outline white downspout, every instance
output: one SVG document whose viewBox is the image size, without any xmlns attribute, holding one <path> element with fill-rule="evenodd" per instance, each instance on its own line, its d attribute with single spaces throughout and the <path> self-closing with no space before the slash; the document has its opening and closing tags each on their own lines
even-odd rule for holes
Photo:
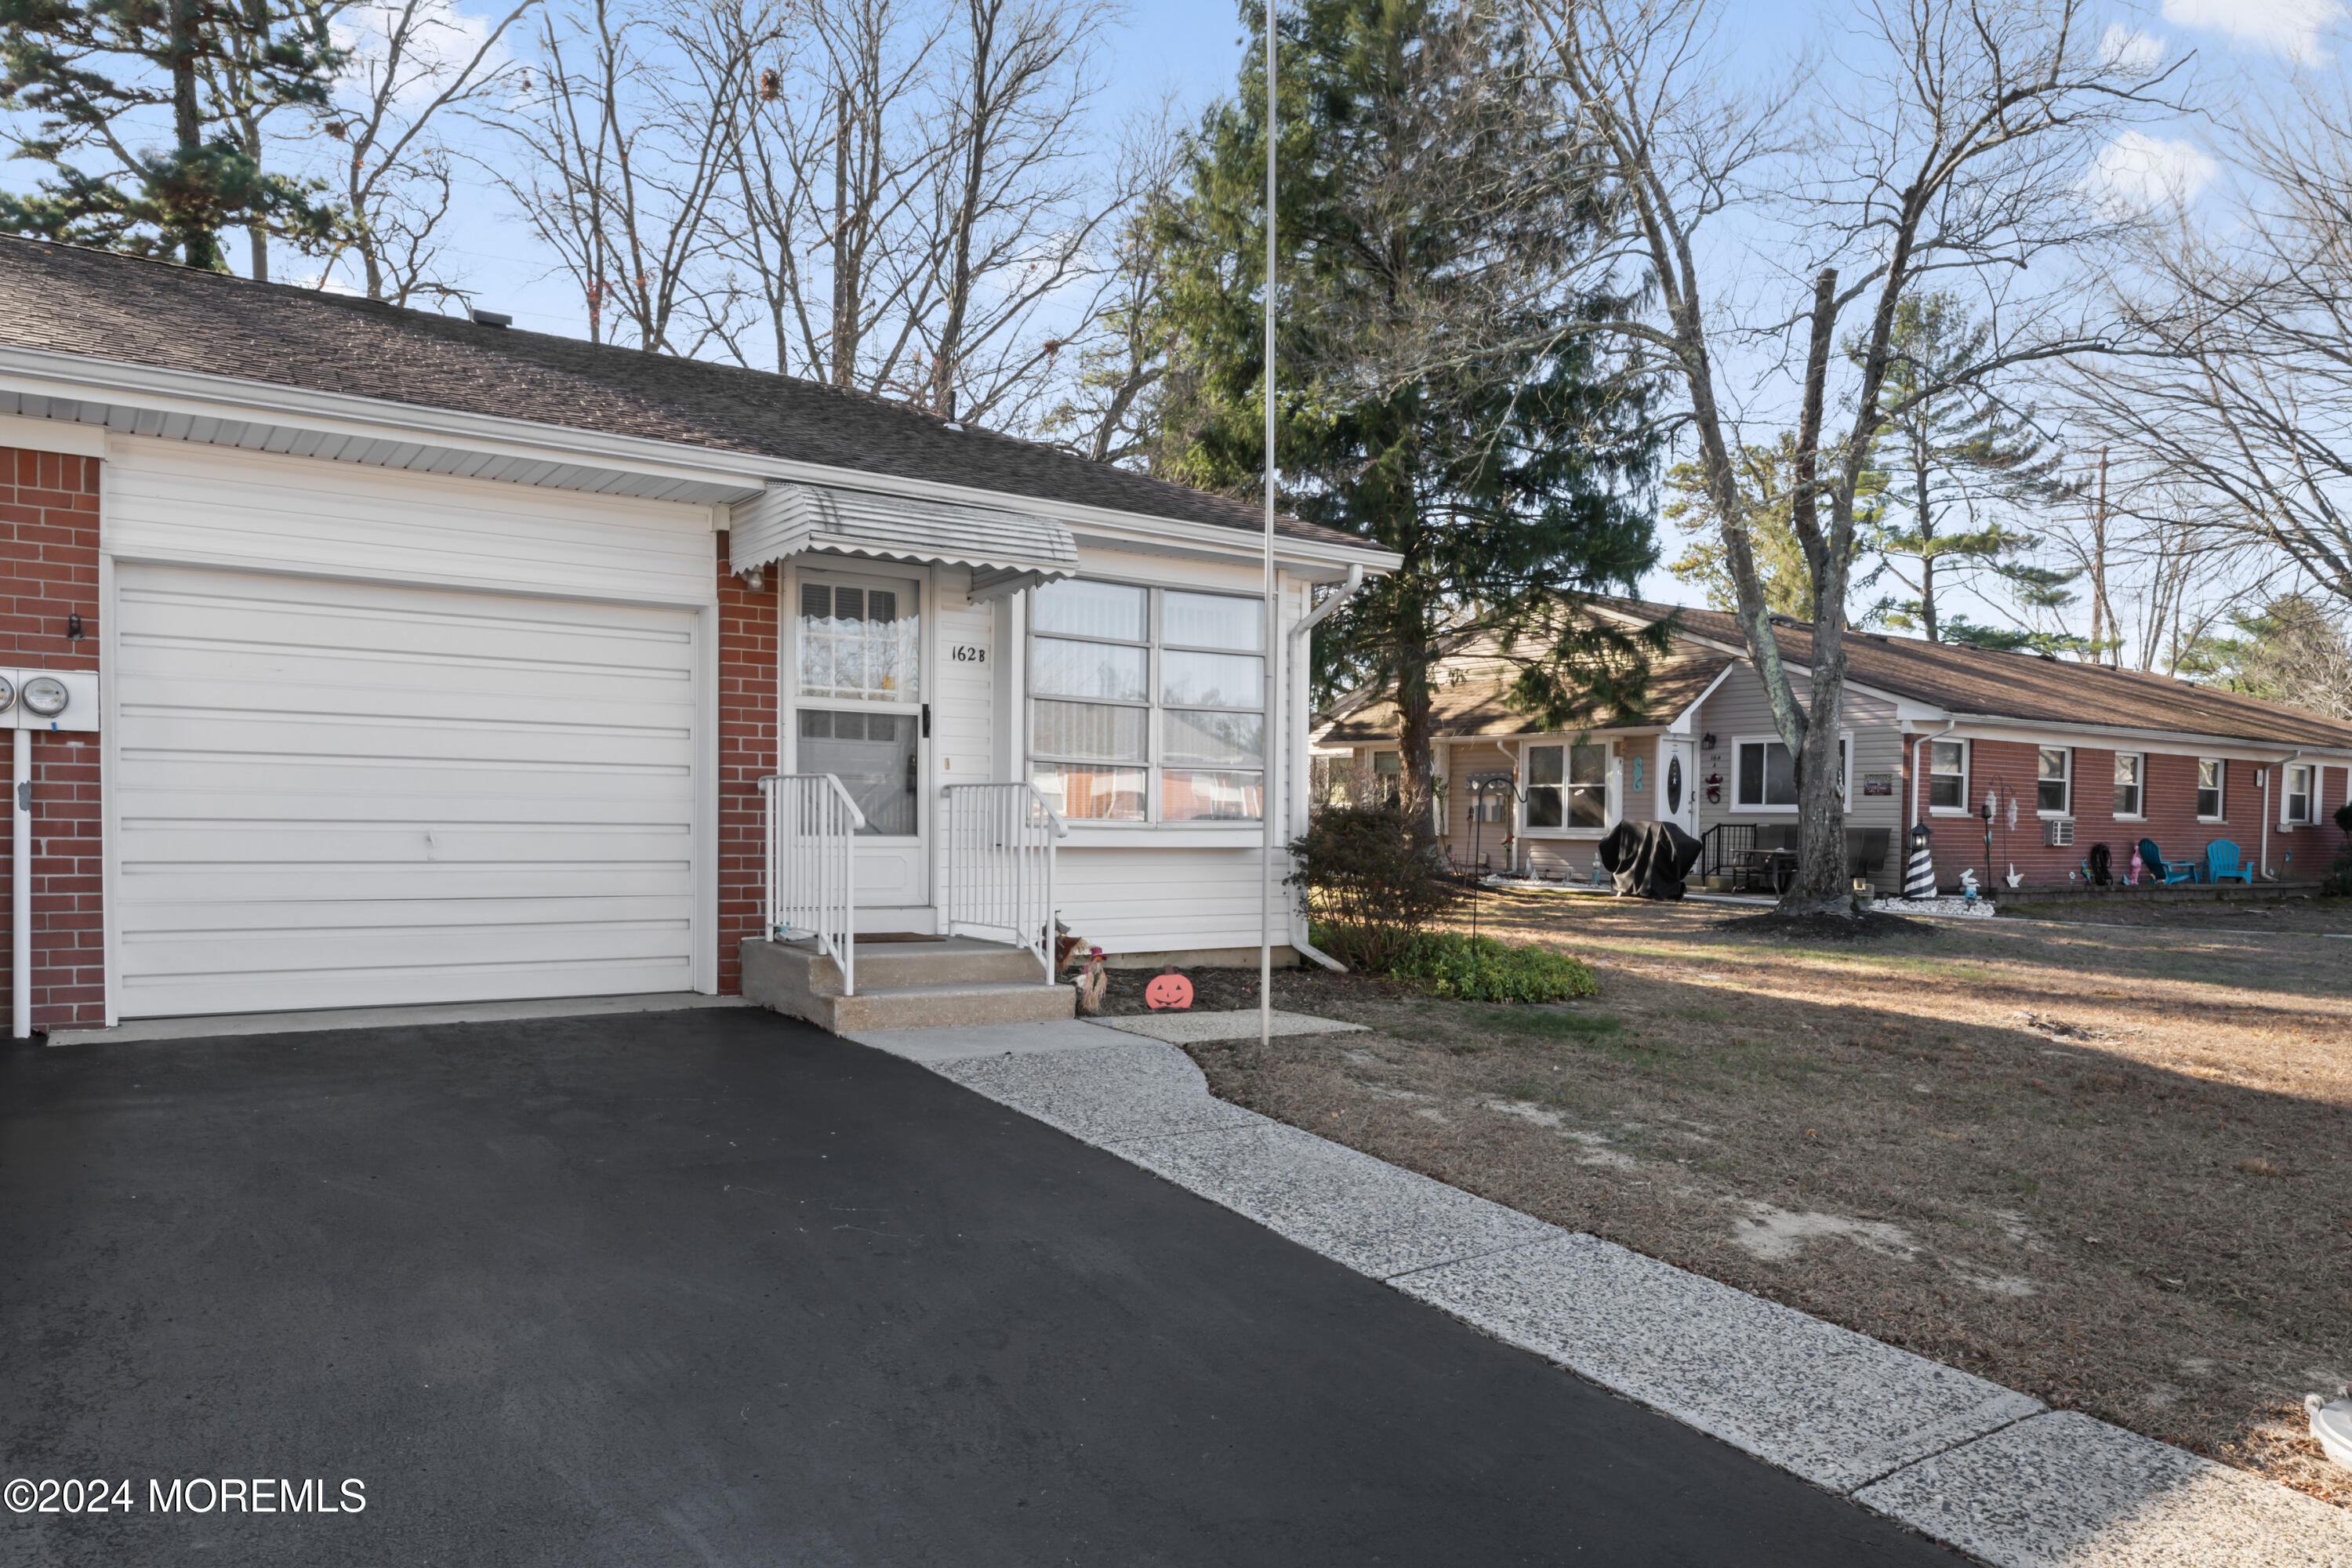
<svg viewBox="0 0 2352 1568">
<path fill-rule="evenodd" d="M 31 878 L 32 837 L 31 794 L 31 730 L 20 726 L 15 729 L 12 781 L 14 816 L 12 867 L 12 965 L 13 1036 L 19 1040 L 32 1037 L 32 980 L 33 949 Z"/>
<path fill-rule="evenodd" d="M 2267 771 L 2264 779 L 2264 805 L 2261 860 L 2262 874 L 2267 880 L 2272 875 L 2267 860 L 2267 834 L 2272 819 L 2269 805 L 2270 794 Z M 2272 765 L 2280 772 L 2280 786 L 2283 800 L 2284 782 L 2284 770 L 2304 755 L 2304 748 L 2298 748 L 2286 758 Z M 2311 794 L 2315 797 L 2319 789 L 2315 781 Z"/>
<path fill-rule="evenodd" d="M 1948 722 L 1942 730 L 1921 737 L 1914 748 L 1913 763 L 1907 794 L 1909 797 L 1908 827 L 1916 827 L 1920 822 L 1920 795 L 1927 783 L 1927 771 L 1922 758 L 1927 754 L 1924 749 L 1951 732 L 1958 725 L 1956 719 Z M 1908 856 L 1907 845 L 1904 853 Z"/>
<path fill-rule="evenodd" d="M 1303 672 L 1302 652 L 1311 630 L 1360 590 L 1364 577 L 1360 564 L 1350 564 L 1342 585 L 1288 630 L 1286 655 L 1290 669 Z M 1291 798 L 1304 806 L 1307 784 L 1305 752 L 1307 711 L 1302 703 L 1299 723 L 1289 727 Z M 1306 922 L 1294 902 L 1291 910 L 1292 944 L 1296 952 L 1334 972 L 1348 973 L 1346 964 L 1318 949 L 1308 941 Z"/>
<path fill-rule="evenodd" d="M 2262 810 L 2259 843 L 2258 866 L 2261 876 L 2266 879 L 2270 877 L 2267 858 L 2267 838 L 2271 817 L 2270 798 L 2270 774 L 2276 763 L 2261 770 Z"/>
</svg>

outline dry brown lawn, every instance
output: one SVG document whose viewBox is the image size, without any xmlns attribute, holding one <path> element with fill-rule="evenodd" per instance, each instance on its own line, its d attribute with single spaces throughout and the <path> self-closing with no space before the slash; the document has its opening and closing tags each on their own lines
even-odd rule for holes
<svg viewBox="0 0 2352 1568">
<path fill-rule="evenodd" d="M 1566 1226 L 1593 1233 L 2028 1393 L 2190 1448 L 2352 1508 L 2352 1475 L 2328 1462 L 2307 1436 L 2299 1396 L 2352 1380 L 2352 944 L 2325 937 L 1954 921 L 1866 944 L 1790 941 L 1714 930 L 1734 910 L 1533 893 L 1486 898 L 1483 929 L 1576 953 L 1599 973 L 1597 998 L 1549 1007 L 1445 1002 L 1322 971 L 1282 974 L 1277 1005 L 1365 1022 L 1376 1032 L 1195 1049 L 1219 1095 Z M 1193 971 L 1205 1006 L 1254 1005 L 1255 975 Z M 1146 975 L 1120 975 L 1113 1005 L 1130 1008 Z M 2246 926 L 2242 908 L 2220 907 L 2210 923 Z"/>
</svg>

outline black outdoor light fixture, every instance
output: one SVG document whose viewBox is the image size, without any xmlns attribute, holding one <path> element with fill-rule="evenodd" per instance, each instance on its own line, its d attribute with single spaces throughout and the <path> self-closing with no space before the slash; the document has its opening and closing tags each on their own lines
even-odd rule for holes
<svg viewBox="0 0 2352 1568">
<path fill-rule="evenodd" d="M 68 616 L 65 635 L 69 641 L 77 641 L 82 638 L 84 635 L 83 624 L 78 611 L 71 611 Z"/>
</svg>

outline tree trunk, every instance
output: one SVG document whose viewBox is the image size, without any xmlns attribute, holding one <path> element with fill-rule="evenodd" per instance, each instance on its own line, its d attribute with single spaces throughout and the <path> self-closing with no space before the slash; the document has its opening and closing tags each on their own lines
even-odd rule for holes
<svg viewBox="0 0 2352 1568">
<path fill-rule="evenodd" d="M 1832 488 L 1832 525 L 1825 536 L 1820 525 L 1818 461 L 1828 361 L 1834 341 L 1836 271 L 1825 268 L 1817 278 L 1791 504 L 1792 526 L 1805 550 L 1813 590 L 1811 674 L 1800 731 L 1792 735 L 1778 691 L 1773 705 L 1798 770 L 1798 876 L 1779 906 L 1784 913 L 1852 913 L 1854 907 L 1845 870 L 1839 742 L 1842 722 L 1846 587 L 1852 533 L 1852 472 Z M 1852 452 L 1845 454 L 1849 471 L 1856 459 Z"/>
<path fill-rule="evenodd" d="M 1929 476 L 1924 412 L 1917 416 L 1920 426 L 1914 437 L 1915 482 L 1921 544 L 1921 607 L 1926 638 L 1932 643 L 1940 640 L 1934 589 L 1933 517 L 1928 490 Z"/>
<path fill-rule="evenodd" d="M 854 388 L 861 328 L 857 320 L 859 298 L 858 249 L 851 238 L 851 147 L 852 112 L 847 87 L 839 89 L 836 103 L 834 233 L 834 310 L 830 350 L 833 361 L 831 382 L 836 388 Z"/>
<path fill-rule="evenodd" d="M 1400 784 L 1403 806 L 1408 814 L 1426 810 L 1433 790 L 1433 760 L 1429 649 L 1419 646 L 1400 649 L 1397 698 L 1400 719 Z"/>
<path fill-rule="evenodd" d="M 184 160 L 191 162 L 202 152 L 202 126 L 198 105 L 197 57 L 200 0 L 172 0 L 170 12 L 171 65 L 174 132 L 177 147 Z M 192 268 L 219 270 L 221 258 L 216 239 L 209 226 L 194 219 L 184 208 L 185 193 L 182 192 L 183 210 L 173 215 L 184 262 Z M 184 166 L 183 178 L 190 171 Z"/>
</svg>

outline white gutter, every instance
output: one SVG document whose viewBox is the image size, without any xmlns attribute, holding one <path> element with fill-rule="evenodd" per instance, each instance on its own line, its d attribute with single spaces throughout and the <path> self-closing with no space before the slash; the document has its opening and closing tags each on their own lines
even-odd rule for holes
<svg viewBox="0 0 2352 1568">
<path fill-rule="evenodd" d="M 2208 756 L 2222 751 L 2245 760 L 2260 763 L 2293 750 L 2297 756 L 2305 753 L 2334 758 L 2352 757 L 2352 747 L 2296 745 L 2284 741 L 2266 741 L 2246 736 L 2104 725 L 2070 721 L 2020 719 L 1993 714 L 1955 713 L 1955 721 L 1973 731 L 2017 730 L 2040 734 L 2079 735 L 2183 745 L 2202 750 Z"/>
<path fill-rule="evenodd" d="M 1295 669 L 1310 631 L 1360 590 L 1364 574 L 1362 565 L 1349 564 L 1343 584 L 1288 630 L 1285 658 Z M 1297 952 L 1337 973 L 1348 973 L 1346 964 L 1319 950 L 1309 942 L 1307 922 L 1294 902 L 1291 911 L 1292 944 Z M 1287 759 L 1296 795 L 1303 795 L 1305 784 L 1305 713 L 1286 738 L 1286 746 L 1292 755 Z"/>
<path fill-rule="evenodd" d="M 751 500 L 771 479 L 1030 513 L 1145 542 L 1180 541 L 1234 553 L 1255 553 L 1259 539 L 1241 529 L 991 489 L 568 426 L 38 350 L 0 348 L 0 388 L 76 405 L 131 400 L 143 408 L 206 424 L 227 418 L 261 420 L 362 439 L 429 439 L 470 452 L 614 469 L 688 484 L 731 487 L 734 500 Z M 1368 545 L 1277 535 L 1282 555 L 1307 563 L 1393 570 L 1402 557 Z"/>
</svg>

